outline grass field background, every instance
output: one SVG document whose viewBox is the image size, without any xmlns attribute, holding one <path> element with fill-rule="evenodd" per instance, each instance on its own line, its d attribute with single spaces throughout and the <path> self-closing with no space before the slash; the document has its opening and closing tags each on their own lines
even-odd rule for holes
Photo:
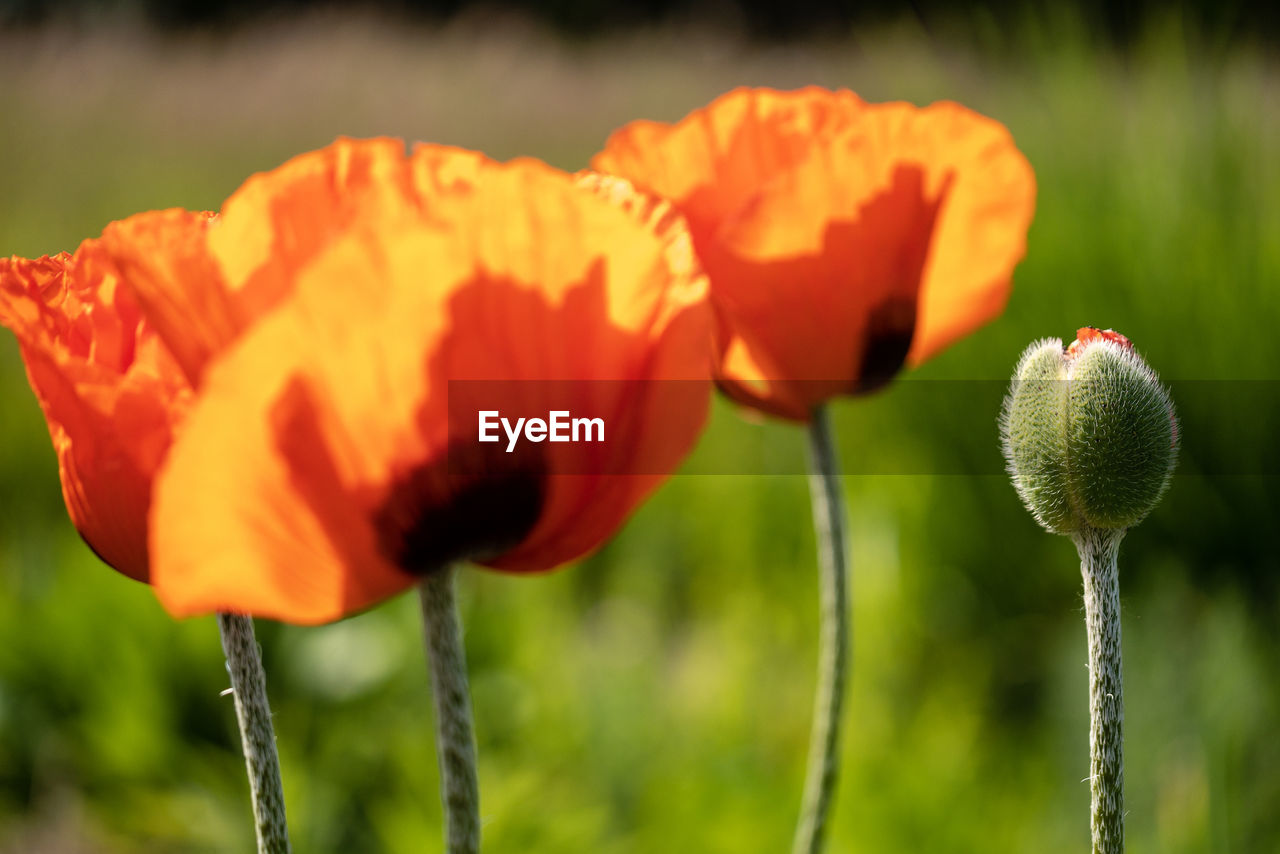
<svg viewBox="0 0 1280 854">
<path fill-rule="evenodd" d="M 1048 852 L 1084 850 L 1088 836 L 1087 671 L 1079 570 L 1072 545 L 1037 528 L 999 472 L 995 390 L 1028 342 L 1091 324 L 1124 331 L 1174 387 L 1183 418 L 1184 459 L 1170 494 L 1122 548 L 1129 851 L 1258 854 L 1280 850 L 1280 553 L 1277 436 L 1280 403 L 1280 64 L 1262 48 L 1207 40 L 1172 18 L 1153 21 L 1134 48 L 1118 53 L 1063 17 L 1003 25 L 976 19 L 961 40 L 904 23 L 797 46 L 752 46 L 712 32 L 665 30 L 566 44 L 520 24 L 474 17 L 433 31 L 362 18 L 314 17 L 219 35 L 161 35 L 123 25 L 0 32 L 0 253 L 31 256 L 72 248 L 111 221 L 151 207 L 217 208 L 246 176 L 343 135 L 392 135 L 479 148 L 498 158 L 533 154 L 565 169 L 581 169 L 612 128 L 634 117 L 674 119 L 737 84 L 850 87 L 869 100 L 958 100 L 1005 123 L 1037 171 L 1038 210 L 1007 313 L 882 394 L 833 407 L 847 469 L 881 474 L 846 477 L 854 567 L 855 656 L 832 852 Z M 807 484 L 792 462 L 804 454 L 800 430 L 747 420 L 721 402 L 687 474 L 669 482 L 601 553 L 557 573 L 527 579 L 470 571 L 460 581 L 478 731 L 487 852 L 765 852 L 787 850 L 801 787 L 815 664 L 817 598 Z M 0 852 L 243 852 L 253 847 L 246 783 L 214 620 L 171 621 L 148 590 L 100 565 L 65 520 L 50 443 L 11 336 L 0 335 Z M 428 687 L 413 596 L 318 630 L 261 624 L 296 852 L 436 851 L 440 820 Z M 706 475 L 708 457 L 784 474 Z M 975 395 L 911 393 L 926 378 Z"/>
</svg>

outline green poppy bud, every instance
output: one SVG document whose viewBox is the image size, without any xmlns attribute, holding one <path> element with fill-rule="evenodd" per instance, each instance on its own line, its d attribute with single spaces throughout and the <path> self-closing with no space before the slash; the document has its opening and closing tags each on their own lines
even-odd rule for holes
<svg viewBox="0 0 1280 854">
<path fill-rule="evenodd" d="M 1069 535 L 1089 529 L 1124 530 L 1140 522 L 1156 505 L 1169 484 L 1176 463 L 1178 428 L 1171 397 L 1123 334 L 1084 327 L 1068 349 L 1057 339 L 1038 340 L 1023 355 L 1014 374 L 1001 417 L 1002 444 L 1014 485 L 1029 510 L 1046 529 Z"/>
</svg>

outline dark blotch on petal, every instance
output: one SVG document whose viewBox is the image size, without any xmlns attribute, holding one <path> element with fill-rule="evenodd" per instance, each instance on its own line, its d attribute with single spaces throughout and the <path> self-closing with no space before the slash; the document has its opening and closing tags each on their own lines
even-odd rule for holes
<svg viewBox="0 0 1280 854">
<path fill-rule="evenodd" d="M 916 306 L 915 301 L 892 297 L 872 311 L 868 319 L 859 374 L 853 389 L 854 393 L 865 393 L 877 390 L 890 382 L 897 374 L 904 364 L 913 340 L 916 323 Z"/>
<path fill-rule="evenodd" d="M 443 458 L 416 467 L 392 486 L 389 496 L 373 519 L 382 553 L 407 572 L 420 575 L 436 571 L 460 560 L 481 560 L 499 555 L 519 544 L 538 522 L 545 502 L 545 470 L 540 457 L 533 454 L 491 459 L 497 464 L 485 466 L 491 460 L 459 462 L 459 456 L 475 454 L 475 444 L 459 442 Z M 450 474 L 463 469 L 468 474 Z"/>
<path fill-rule="evenodd" d="M 521 542 L 540 518 L 545 499 L 545 463 L 535 447 L 506 454 L 496 446 L 459 441 L 450 445 L 448 452 L 412 467 L 389 485 L 384 498 L 366 503 L 361 495 L 347 491 L 319 425 L 319 406 L 305 381 L 297 377 L 287 385 L 273 411 L 277 445 L 290 470 L 290 482 L 332 538 L 333 547 L 358 572 L 362 554 L 354 545 L 363 533 L 353 535 L 350 507 L 374 506 L 368 519 L 381 554 L 407 573 L 418 575 L 438 570 L 454 561 L 483 559 L 502 553 Z"/>
</svg>

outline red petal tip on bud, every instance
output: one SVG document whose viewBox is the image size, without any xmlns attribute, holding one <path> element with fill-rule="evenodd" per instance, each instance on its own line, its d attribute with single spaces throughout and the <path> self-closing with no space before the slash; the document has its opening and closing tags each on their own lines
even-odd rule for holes
<svg viewBox="0 0 1280 854">
<path fill-rule="evenodd" d="M 1127 349 L 1132 350 L 1133 346 L 1130 340 L 1125 336 L 1113 330 L 1101 330 L 1095 327 L 1084 327 L 1077 330 L 1077 339 L 1070 344 L 1066 351 L 1068 358 L 1075 358 L 1087 344 L 1099 340 L 1103 340 L 1115 343 Z"/>
</svg>

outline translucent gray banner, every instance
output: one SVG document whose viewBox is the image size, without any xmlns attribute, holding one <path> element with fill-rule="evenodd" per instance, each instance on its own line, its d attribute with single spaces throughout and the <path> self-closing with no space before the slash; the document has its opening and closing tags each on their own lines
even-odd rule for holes
<svg viewBox="0 0 1280 854">
<path fill-rule="evenodd" d="M 657 381 L 450 381 L 448 473 L 467 476 L 532 466 L 552 475 L 798 475 L 807 473 L 804 425 L 766 416 L 725 400 L 709 383 Z M 997 423 L 1008 380 L 900 380 L 870 395 L 838 397 L 829 404 L 838 443 L 842 471 L 848 475 L 906 475 L 987 476 L 1004 474 Z M 1179 476 L 1280 476 L 1280 380 L 1186 380 L 1168 382 L 1179 419 Z M 705 409 L 706 430 L 696 428 Z"/>
</svg>

